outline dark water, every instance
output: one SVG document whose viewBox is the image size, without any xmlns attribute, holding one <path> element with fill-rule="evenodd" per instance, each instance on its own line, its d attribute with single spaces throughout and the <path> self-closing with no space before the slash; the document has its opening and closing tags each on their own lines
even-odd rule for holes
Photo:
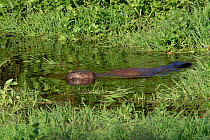
<svg viewBox="0 0 210 140">
<path fill-rule="evenodd" d="M 179 80 L 179 76 L 188 69 L 183 69 L 179 71 L 173 72 L 167 75 L 160 75 L 149 77 L 143 77 L 130 79 L 128 78 L 112 78 L 114 77 L 100 78 L 96 79 L 95 83 L 86 85 L 67 85 L 65 78 L 66 73 L 72 70 L 85 70 L 92 71 L 96 73 L 101 73 L 106 72 L 120 68 L 139 67 L 155 67 L 167 64 L 174 61 L 190 62 L 194 65 L 190 69 L 196 66 L 196 61 L 194 61 L 196 54 L 167 54 L 164 52 L 159 53 L 157 52 L 142 52 L 142 50 L 138 48 L 121 48 L 96 42 L 77 43 L 71 42 L 60 43 L 52 40 L 46 41 L 39 40 L 35 38 L 17 38 L 13 37 L 11 38 L 1 37 L 0 60 L 1 67 L 0 80 L 0 86 L 4 85 L 5 81 L 14 78 L 18 83 L 18 87 L 23 88 L 35 89 L 40 91 L 43 98 L 60 103 L 68 101 L 71 101 L 71 104 L 76 106 L 82 103 L 86 103 L 94 105 L 106 104 L 110 106 L 117 106 L 123 102 L 134 102 L 140 107 L 144 106 L 148 107 L 152 105 L 145 101 L 151 99 L 151 95 L 156 93 L 156 91 L 166 87 L 175 85 L 172 79 Z"/>
</svg>

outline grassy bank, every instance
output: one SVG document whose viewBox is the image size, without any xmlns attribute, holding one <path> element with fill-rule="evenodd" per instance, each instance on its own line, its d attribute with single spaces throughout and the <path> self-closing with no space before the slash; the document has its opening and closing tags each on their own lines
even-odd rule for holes
<svg viewBox="0 0 210 140">
<path fill-rule="evenodd" d="M 35 36 L 42 40 L 58 40 L 64 43 L 68 40 L 75 42 L 93 41 L 96 43 L 100 43 L 114 47 L 136 47 L 141 50 L 145 50 L 149 51 L 153 50 L 158 51 L 177 51 L 205 51 L 209 49 L 209 32 L 210 28 L 209 24 L 209 15 L 210 3 L 207 1 L 194 2 L 184 1 L 183 2 L 175 1 L 153 2 L 145 1 L 141 3 L 136 1 L 130 2 L 129 1 L 121 2 L 113 1 L 113 3 L 108 3 L 100 4 L 100 1 L 76 3 L 78 1 L 70 1 L 70 3 L 57 3 L 53 6 L 51 2 L 40 3 L 35 1 L 31 3 L 18 2 L 2 3 L 1 8 L 0 24 L 1 32 L 8 34 L 13 34 L 28 37 L 33 37 Z"/>
<path fill-rule="evenodd" d="M 152 1 L 148 0 L 140 1 L 108 1 L 104 0 L 82 1 L 73 0 L 56 2 L 37 0 L 28 1 L 23 0 L 9 1 L 4 0 L 0 4 L 0 51 L 1 55 L 0 66 L 0 84 L 0 139 L 101 139 L 174 139 L 210 139 L 210 114 L 209 110 L 210 90 L 210 69 L 209 54 L 197 55 L 196 53 L 184 56 L 173 54 L 163 57 L 163 53 L 158 54 L 150 53 L 150 51 L 167 52 L 188 53 L 202 51 L 209 51 L 210 35 L 209 37 L 210 26 L 209 22 L 210 2 L 205 0 L 159 1 Z M 108 90 L 99 82 L 94 85 L 74 86 L 67 85 L 63 79 L 50 79 L 53 74 L 61 74 L 63 78 L 67 70 L 84 69 L 93 71 L 97 73 L 121 67 L 152 66 L 152 61 L 157 65 L 162 65 L 180 59 L 191 62 L 193 66 L 188 71 L 177 76 L 173 84 L 171 79 L 164 80 L 162 85 L 154 85 L 160 83 L 158 77 L 152 78 L 146 83 L 142 77 L 139 82 L 133 81 L 132 85 L 136 87 L 137 94 L 126 84 L 122 85 L 115 81 Z M 46 94 L 65 95 L 61 98 L 68 97 L 62 102 L 48 98 Z M 150 89 L 157 87 L 156 92 L 144 93 L 142 87 Z M 119 100 L 115 107 L 106 105 Z M 164 83 L 168 82 L 166 88 L 161 88 Z M 76 105 L 72 102 L 80 102 Z M 148 52 L 147 55 L 141 52 Z M 74 96 L 64 96 L 70 94 Z"/>
<path fill-rule="evenodd" d="M 104 109 L 100 110 L 95 110 L 88 107 L 80 108 L 75 110 L 69 106 L 62 107 L 58 106 L 56 108 L 52 109 L 29 110 L 24 112 L 13 115 L 6 111 L 4 114 L 7 118 L 4 122 L 1 116 L 1 122 L 2 126 L 0 129 L 1 139 L 62 139 L 131 139 L 140 139 L 144 140 L 159 139 L 200 139 L 205 140 L 209 139 L 210 130 L 209 132 L 210 123 L 209 119 L 207 115 L 202 118 L 197 118 L 197 116 L 191 117 L 180 115 L 169 115 L 164 111 L 158 111 L 146 116 L 146 117 L 140 113 L 136 112 L 132 107 L 132 105 L 124 105 L 116 110 L 112 110 Z"/>
<path fill-rule="evenodd" d="M 27 89 L 23 89 L 19 90 L 14 87 L 17 84 L 11 80 L 6 83 L 4 87 L 1 87 L 1 103 L 0 122 L 2 125 L 0 133 L 1 139 L 82 139 L 161 139 L 209 139 L 210 132 L 209 103 L 210 88 L 209 85 L 209 72 L 210 70 L 209 61 L 202 61 L 196 69 L 184 74 L 174 88 L 169 87 L 167 90 L 161 91 L 150 100 L 156 106 L 152 112 L 148 112 L 136 110 L 134 103 L 125 103 L 114 109 L 110 109 L 103 105 L 96 108 L 88 106 L 84 104 L 80 107 L 73 107 L 68 102 L 64 105 L 57 105 L 55 103 L 45 100 L 38 95 L 42 94 L 38 91 L 31 91 Z"/>
<path fill-rule="evenodd" d="M 175 110 L 183 110 L 186 114 L 195 112 L 196 111 L 200 112 L 201 115 L 205 112 L 209 110 L 210 104 L 209 102 L 210 98 L 210 93 L 209 89 L 210 87 L 208 83 L 210 82 L 210 69 L 209 60 L 205 61 L 201 60 L 197 63 L 199 63 L 199 67 L 193 70 L 191 70 L 186 73 L 182 76 L 181 81 L 173 81 L 176 83 L 175 86 L 171 87 L 167 87 L 167 89 L 163 90 L 156 94 L 156 99 L 160 101 L 161 105 L 166 107 L 169 108 L 173 108 L 173 112 Z"/>
</svg>

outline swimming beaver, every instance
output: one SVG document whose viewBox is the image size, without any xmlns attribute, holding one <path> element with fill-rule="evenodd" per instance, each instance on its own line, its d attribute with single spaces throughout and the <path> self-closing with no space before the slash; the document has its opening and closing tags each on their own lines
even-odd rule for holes
<svg viewBox="0 0 210 140">
<path fill-rule="evenodd" d="M 128 68 L 113 70 L 113 71 L 101 74 L 96 74 L 92 72 L 83 70 L 76 70 L 71 72 L 66 75 L 66 79 L 92 79 L 96 77 L 105 76 L 109 76 L 126 77 L 135 77 L 148 76 L 152 76 L 158 73 L 166 71 L 171 71 L 176 70 L 180 68 L 186 68 L 192 65 L 192 63 L 190 63 L 186 62 L 186 63 L 178 61 L 176 61 L 167 65 L 159 66 L 161 67 L 149 68 Z"/>
</svg>

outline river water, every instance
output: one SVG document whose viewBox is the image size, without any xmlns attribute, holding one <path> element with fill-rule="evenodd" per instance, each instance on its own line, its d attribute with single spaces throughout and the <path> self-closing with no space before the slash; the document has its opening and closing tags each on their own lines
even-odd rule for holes
<svg viewBox="0 0 210 140">
<path fill-rule="evenodd" d="M 130 47 L 131 48 L 127 48 L 92 42 L 78 43 L 70 42 L 60 43 L 53 40 L 43 41 L 36 38 L 4 37 L 2 36 L 0 52 L 1 53 L 0 60 L 1 67 L 0 78 L 0 83 L 2 87 L 6 81 L 12 78 L 18 82 L 18 87 L 23 88 L 27 88 L 33 90 L 39 90 L 43 99 L 47 99 L 51 101 L 62 102 L 70 101 L 72 105 L 76 106 L 84 103 L 96 105 L 101 104 L 105 104 L 112 106 L 116 106 L 124 101 L 129 102 L 144 103 L 145 100 L 149 100 L 155 93 L 163 88 L 169 87 L 174 85 L 173 79 L 174 80 L 178 81 L 180 76 L 189 69 L 193 69 L 196 65 L 195 57 L 198 55 L 194 53 L 174 54 L 168 54 L 165 52 L 142 52 L 142 49 Z M 192 67 L 172 72 L 166 75 L 158 75 L 150 77 L 130 78 L 112 78 L 114 77 L 100 78 L 96 79 L 94 83 L 86 85 L 68 85 L 65 79 L 65 74 L 73 70 L 86 70 L 98 73 L 102 73 L 121 68 L 140 67 L 150 68 L 167 64 L 174 61 L 190 62 L 193 63 Z"/>
</svg>

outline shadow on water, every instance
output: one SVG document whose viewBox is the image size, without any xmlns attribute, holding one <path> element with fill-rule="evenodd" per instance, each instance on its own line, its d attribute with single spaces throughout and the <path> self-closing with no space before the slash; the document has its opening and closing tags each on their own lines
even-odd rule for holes
<svg viewBox="0 0 210 140">
<path fill-rule="evenodd" d="M 164 87 L 158 88 L 161 84 L 168 86 L 173 86 L 173 82 L 172 79 L 178 80 L 178 79 L 182 72 L 187 70 L 186 68 L 167 75 L 158 75 L 150 77 L 130 78 L 97 78 L 94 84 L 84 85 L 70 85 L 66 84 L 65 77 L 66 73 L 72 70 L 88 70 L 97 73 L 102 73 L 121 68 L 138 67 L 142 67 L 149 68 L 164 65 L 174 61 L 191 62 L 193 63 L 194 55 L 196 54 L 170 54 L 151 52 L 146 52 L 138 51 L 138 48 L 123 48 L 113 47 L 106 44 L 104 46 L 96 43 L 97 42 L 88 42 L 83 44 L 68 42 L 62 44 L 52 40 L 44 42 L 36 39 L 26 38 L 22 40 L 18 38 L 6 38 L 1 40 L 1 46 L 0 50 L 1 54 L 1 63 L 0 84 L 3 85 L 5 81 L 12 78 L 16 79 L 19 84 L 19 87 L 26 87 L 30 89 L 37 89 L 42 93 L 42 97 L 60 103 L 68 101 L 71 101 L 71 105 L 76 106 L 86 103 L 91 104 L 95 106 L 99 104 L 106 104 L 111 107 L 117 106 L 123 102 L 134 102 L 138 108 L 148 108 L 152 104 L 145 102 L 150 99 L 152 94 Z"/>
</svg>

